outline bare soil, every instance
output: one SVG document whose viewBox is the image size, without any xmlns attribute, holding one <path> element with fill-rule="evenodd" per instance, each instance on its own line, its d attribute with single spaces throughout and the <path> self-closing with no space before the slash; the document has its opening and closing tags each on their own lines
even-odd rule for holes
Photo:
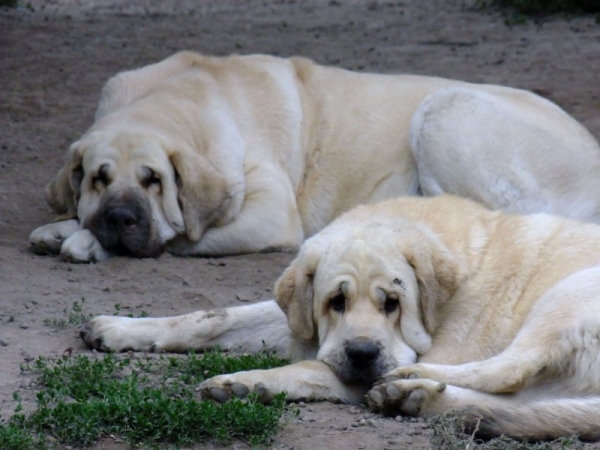
<svg viewBox="0 0 600 450">
<path fill-rule="evenodd" d="M 20 374 L 20 364 L 41 355 L 59 356 L 68 348 L 79 354 L 87 352 L 72 325 L 59 331 L 45 324 L 45 319 L 66 319 L 65 311 L 84 296 L 86 313 L 111 313 L 119 303 L 123 314 L 171 315 L 203 308 L 240 304 L 271 298 L 273 282 L 294 255 L 275 253 L 213 259 L 176 258 L 166 254 L 156 259 L 115 258 L 97 265 L 70 265 L 54 257 L 35 257 L 28 248 L 28 235 L 34 228 L 52 220 L 53 214 L 44 201 L 43 188 L 62 165 L 65 149 L 90 125 L 103 82 L 119 71 L 155 62 L 183 48 L 217 55 L 260 52 L 284 56 L 303 55 L 324 63 L 362 71 L 416 73 L 507 85 L 533 90 L 555 101 L 600 137 L 600 27 L 593 17 L 570 19 L 550 18 L 510 27 L 505 25 L 501 13 L 473 9 L 460 0 L 397 1 L 293 0 L 261 1 L 233 0 L 184 0 L 165 2 L 158 0 L 31 0 L 31 8 L 0 9 L 0 413 L 5 420 L 14 411 L 13 392 L 19 391 L 26 397 L 30 380 Z M 285 426 L 276 438 L 277 448 L 380 449 L 428 449 L 431 432 L 424 421 L 401 421 L 372 415 L 364 408 L 323 403 L 301 406 L 301 416 Z M 97 448 L 127 448 L 107 438 Z M 246 448 L 242 442 L 232 448 Z"/>
</svg>

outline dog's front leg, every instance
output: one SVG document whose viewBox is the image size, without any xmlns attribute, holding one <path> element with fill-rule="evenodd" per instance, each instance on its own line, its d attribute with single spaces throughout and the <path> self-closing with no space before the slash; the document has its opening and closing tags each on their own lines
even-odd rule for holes
<svg viewBox="0 0 600 450">
<path fill-rule="evenodd" d="M 217 347 L 224 350 L 235 350 L 245 352 L 256 352 L 265 347 L 285 355 L 290 344 L 291 335 L 285 315 L 274 300 L 241 306 L 196 312 L 178 316 L 157 318 L 134 318 L 104 315 L 96 317 L 81 327 L 80 335 L 89 348 L 106 351 L 131 351 L 183 352 L 191 349 L 200 350 Z"/>
<path fill-rule="evenodd" d="M 32 231 L 29 238 L 31 249 L 34 253 L 39 255 L 54 254 L 60 253 L 61 247 L 65 240 L 82 229 L 77 219 L 68 219 L 47 224 L 39 227 Z"/>
<path fill-rule="evenodd" d="M 225 402 L 233 396 L 240 397 L 245 397 L 250 393 L 256 393 L 260 401 L 268 402 L 278 393 L 285 392 L 289 401 L 328 401 L 336 403 L 361 403 L 368 388 L 362 385 L 350 385 L 342 383 L 329 366 L 320 361 L 312 360 L 306 360 L 297 363 L 277 368 L 265 370 L 252 370 L 217 376 L 204 381 L 200 386 L 203 399 L 209 398 L 221 402 Z"/>
<path fill-rule="evenodd" d="M 34 253 L 39 255 L 54 254 L 60 254 L 66 261 L 74 263 L 81 263 L 98 262 L 108 259 L 113 255 L 104 249 L 93 234 L 88 229 L 82 229 L 78 219 L 70 219 L 47 224 L 39 227 L 32 232 L 29 239 L 31 248 Z"/>
</svg>

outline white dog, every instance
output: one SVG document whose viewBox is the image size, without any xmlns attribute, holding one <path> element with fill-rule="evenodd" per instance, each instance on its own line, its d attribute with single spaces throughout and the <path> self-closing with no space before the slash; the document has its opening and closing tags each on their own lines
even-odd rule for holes
<svg viewBox="0 0 600 450">
<path fill-rule="evenodd" d="M 62 220 L 37 228 L 29 238 L 35 253 L 60 253 L 73 262 L 99 261 L 115 254 L 154 257 L 165 249 L 180 255 L 224 255 L 297 247 L 305 240 L 352 206 L 403 195 L 451 193 L 472 198 L 490 207 L 519 212 L 547 212 L 600 223 L 600 148 L 592 135 L 556 105 L 529 92 L 499 86 L 481 85 L 424 76 L 363 74 L 317 65 L 303 58 L 284 59 L 260 55 L 216 58 L 183 51 L 159 63 L 115 76 L 105 85 L 93 125 L 69 150 L 67 162 L 47 189 L 47 199 Z"/>
<path fill-rule="evenodd" d="M 600 257 L 600 227 L 543 214 L 520 216 L 491 211 L 471 201 L 451 196 L 401 198 L 354 209 L 305 242 L 296 258 L 275 285 L 275 301 L 167 318 L 136 319 L 100 315 L 81 329 L 82 338 L 91 347 L 106 350 L 181 351 L 189 348 L 202 349 L 214 346 L 258 350 L 263 342 L 280 351 L 288 351 L 294 363 L 277 369 L 248 371 L 214 377 L 202 383 L 202 395 L 220 401 L 257 391 L 266 402 L 276 393 L 286 391 L 290 400 L 326 400 L 357 403 L 366 396 L 369 406 L 387 413 L 425 417 L 454 410 L 468 409 L 468 424 L 488 435 L 504 434 L 519 439 L 544 439 L 574 434 L 586 439 L 600 439 Z"/>
</svg>

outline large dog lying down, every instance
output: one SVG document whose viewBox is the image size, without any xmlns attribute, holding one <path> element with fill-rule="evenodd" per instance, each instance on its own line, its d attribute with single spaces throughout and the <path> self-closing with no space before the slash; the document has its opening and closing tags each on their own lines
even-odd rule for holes
<svg viewBox="0 0 600 450">
<path fill-rule="evenodd" d="M 93 126 L 70 148 L 66 163 L 46 190 L 49 203 L 63 220 L 37 228 L 29 238 L 35 253 L 62 253 L 69 261 L 82 262 L 103 260 L 113 254 L 156 256 L 165 249 L 181 255 L 225 255 L 294 247 L 351 207 L 401 195 L 453 193 L 474 199 L 494 209 L 522 212 L 547 212 L 600 223 L 600 149 L 596 141 L 582 126 L 554 104 L 531 93 L 516 89 L 419 76 L 361 74 L 319 65 L 301 58 L 284 59 L 260 55 L 215 58 L 184 51 L 156 64 L 115 76 L 104 88 Z"/>
<path fill-rule="evenodd" d="M 220 401 L 257 390 L 264 399 L 286 390 L 290 399 L 360 402 L 365 396 L 370 406 L 387 413 L 422 416 L 469 408 L 468 418 L 486 435 L 504 434 L 520 439 L 542 439 L 575 433 L 587 439 L 600 439 L 600 358 L 600 227 L 543 214 L 520 216 L 491 211 L 471 201 L 449 195 L 432 198 L 401 198 L 353 209 L 305 242 L 296 258 L 275 285 L 275 301 L 211 311 L 201 311 L 177 317 L 132 319 L 127 317 L 99 316 L 82 328 L 81 336 L 89 346 L 105 350 L 182 351 L 189 348 L 202 349 L 212 346 L 258 350 L 263 342 L 280 351 L 288 351 L 294 363 L 278 369 L 251 371 L 219 376 L 203 382 L 202 394 Z"/>
</svg>

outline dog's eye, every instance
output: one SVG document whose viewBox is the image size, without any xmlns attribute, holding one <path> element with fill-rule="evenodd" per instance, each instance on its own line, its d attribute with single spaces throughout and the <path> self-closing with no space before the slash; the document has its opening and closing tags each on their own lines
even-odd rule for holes
<svg viewBox="0 0 600 450">
<path fill-rule="evenodd" d="M 388 315 L 389 315 L 396 311 L 399 307 L 399 302 L 398 298 L 393 298 L 395 297 L 388 296 L 385 301 L 384 304 L 384 310 L 387 316 Z"/>
<path fill-rule="evenodd" d="M 342 314 L 345 310 L 345 306 L 346 300 L 345 296 L 341 293 L 338 294 L 329 300 L 329 308 L 336 312 Z"/>
<path fill-rule="evenodd" d="M 101 175 L 97 175 L 99 176 L 94 176 L 92 179 L 92 184 L 95 186 L 99 185 L 104 186 L 106 185 L 106 177 Z"/>
<path fill-rule="evenodd" d="M 151 186 L 156 185 L 160 186 L 161 182 L 161 179 L 157 173 L 150 169 L 148 175 L 143 179 L 142 184 L 146 189 L 150 187 Z"/>
<path fill-rule="evenodd" d="M 94 188 L 99 188 L 108 186 L 109 182 L 108 177 L 108 164 L 102 164 L 99 168 L 96 174 L 92 177 L 91 181 Z"/>
</svg>

